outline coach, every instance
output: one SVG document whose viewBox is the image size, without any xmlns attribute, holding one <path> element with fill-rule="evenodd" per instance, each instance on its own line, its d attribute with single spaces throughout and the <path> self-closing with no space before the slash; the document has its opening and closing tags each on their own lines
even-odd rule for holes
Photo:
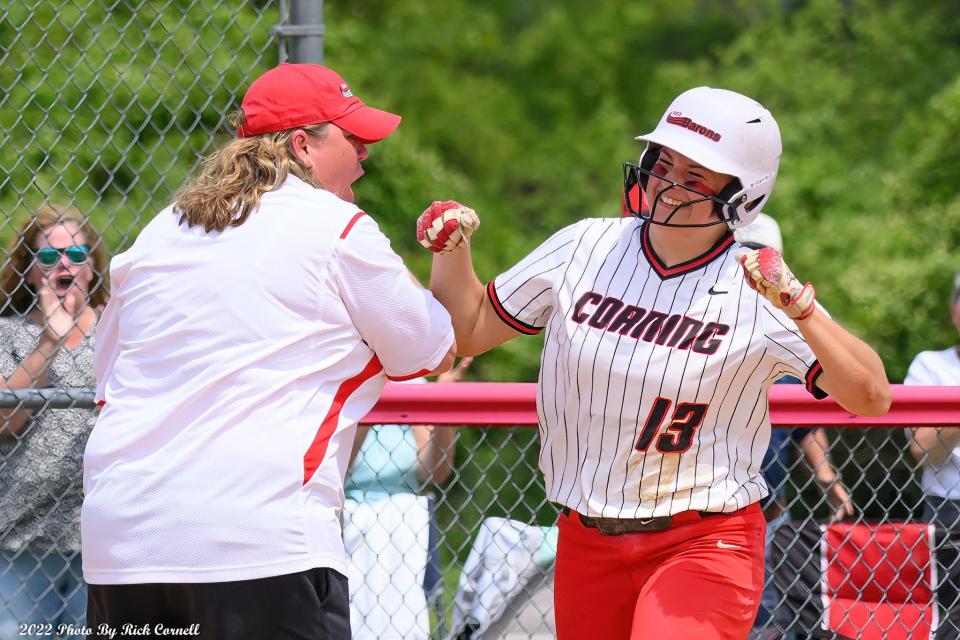
<svg viewBox="0 0 960 640">
<path fill-rule="evenodd" d="M 340 529 L 344 479 L 357 421 L 373 407 L 387 378 L 404 379 L 449 369 L 455 340 L 449 315 L 411 276 L 373 220 L 355 206 L 352 185 L 362 174 L 368 146 L 392 134 L 401 118 L 366 106 L 336 72 L 318 65 L 284 64 L 265 73 L 250 85 L 237 118 L 237 137 L 207 158 L 199 175 L 145 227 L 131 248 L 111 262 L 112 298 L 99 325 L 96 351 L 97 399 L 104 405 L 85 452 L 81 527 L 84 575 L 89 585 L 89 628 L 194 628 L 203 639 L 350 638 L 347 567 Z"/>
</svg>

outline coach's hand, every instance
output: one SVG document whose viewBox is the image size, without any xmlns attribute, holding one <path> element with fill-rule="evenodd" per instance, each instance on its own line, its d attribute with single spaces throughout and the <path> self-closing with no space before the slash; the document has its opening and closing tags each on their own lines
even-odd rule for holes
<svg viewBox="0 0 960 640">
<path fill-rule="evenodd" d="M 469 239 L 479 226 L 480 222 L 475 211 L 455 201 L 434 201 L 421 215 L 417 222 L 417 239 L 425 248 L 442 255 L 469 244 Z"/>
<path fill-rule="evenodd" d="M 811 314 L 815 307 L 815 289 L 811 283 L 802 284 L 794 275 L 784 262 L 780 252 L 772 248 L 766 247 L 758 250 L 754 250 L 739 257 L 748 284 L 769 300 L 773 305 L 782 310 L 792 319 L 797 320 L 805 318 Z"/>
</svg>

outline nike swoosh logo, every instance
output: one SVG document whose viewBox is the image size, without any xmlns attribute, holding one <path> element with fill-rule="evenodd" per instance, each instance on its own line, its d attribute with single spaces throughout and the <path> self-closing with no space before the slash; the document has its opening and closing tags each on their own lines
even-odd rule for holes
<svg viewBox="0 0 960 640">
<path fill-rule="evenodd" d="M 642 519 L 640 520 L 640 524 L 641 526 L 645 526 L 651 523 L 656 519 L 654 518 L 650 518 L 652 519 Z"/>
<path fill-rule="evenodd" d="M 713 286 L 708 290 L 708 294 L 712 295 L 716 295 L 725 294 L 729 292 L 727 291 L 719 291 L 715 290 Z"/>
<path fill-rule="evenodd" d="M 721 549 L 726 549 L 741 550 L 744 548 L 738 545 L 725 543 L 723 540 L 717 540 L 717 547 Z"/>
</svg>

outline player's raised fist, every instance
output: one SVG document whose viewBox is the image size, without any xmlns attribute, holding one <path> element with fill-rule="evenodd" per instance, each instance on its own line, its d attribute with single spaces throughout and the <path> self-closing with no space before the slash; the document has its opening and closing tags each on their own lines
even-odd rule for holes
<svg viewBox="0 0 960 640">
<path fill-rule="evenodd" d="M 739 256 L 739 260 L 743 268 L 745 277 L 748 284 L 794 320 L 804 319 L 814 311 L 815 289 L 811 283 L 802 284 L 787 267 L 779 251 L 768 246 Z"/>
<path fill-rule="evenodd" d="M 426 248 L 441 255 L 451 252 L 468 243 L 469 237 L 476 231 L 480 223 L 479 218 L 474 210 L 455 201 L 434 201 L 421 215 L 417 222 L 417 239 Z"/>
</svg>

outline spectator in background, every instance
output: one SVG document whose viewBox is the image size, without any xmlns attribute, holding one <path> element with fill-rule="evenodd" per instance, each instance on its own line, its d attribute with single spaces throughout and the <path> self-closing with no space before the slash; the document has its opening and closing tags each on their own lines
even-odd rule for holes
<svg viewBox="0 0 960 640">
<path fill-rule="evenodd" d="M 831 519 L 837 520 L 854 515 L 854 508 L 850 497 L 829 457 L 829 439 L 822 428 L 776 428 L 771 431 L 770 443 L 762 463 L 761 472 L 770 492 L 762 502 L 764 516 L 767 523 L 766 533 L 764 590 L 754 628 L 773 633 L 777 630 L 770 622 L 776 619 L 776 609 L 781 595 L 772 581 L 771 551 L 777 530 L 790 521 L 791 515 L 786 500 L 787 479 L 799 451 L 811 469 L 818 484 L 824 491 L 831 510 Z M 734 231 L 734 238 L 743 246 L 750 249 L 771 247 L 783 253 L 782 235 L 778 223 L 767 214 L 760 213 L 754 222 Z M 790 375 L 778 379 L 776 384 L 801 384 L 800 380 Z"/>
<path fill-rule="evenodd" d="M 356 457 L 347 476 L 344 516 L 344 543 L 349 557 L 351 620 L 354 640 L 366 639 L 427 640 L 430 630 L 424 580 L 431 558 L 430 530 L 436 524 L 431 521 L 432 510 L 427 497 L 420 494 L 423 487 L 443 484 L 452 473 L 455 454 L 456 428 L 425 425 L 377 425 L 370 427 L 359 427 L 354 450 Z M 439 375 L 436 382 L 449 383 L 459 382 L 473 359 L 468 357 L 448 372 Z M 427 383 L 422 377 L 410 382 Z"/>
<path fill-rule="evenodd" d="M 960 639 L 960 557 L 957 547 L 960 542 L 960 428 L 919 427 L 908 431 L 910 451 L 922 467 L 921 484 L 924 496 L 924 518 L 935 525 L 945 537 L 945 544 L 938 545 L 937 556 L 941 568 L 937 596 L 942 609 L 937 635 L 938 639 Z M 904 385 L 960 386 L 960 344 L 938 351 L 925 351 L 918 354 L 910 365 Z M 949 307 L 949 312 L 955 327 L 960 333 L 960 270 L 955 274 Z"/>
<path fill-rule="evenodd" d="M 0 409 L 0 457 L 0 550 L 4 556 L 0 573 L 0 635 L 2 639 L 21 637 L 20 624 L 36 623 L 84 625 L 87 594 L 81 571 L 79 516 L 82 499 L 82 453 L 97 413 L 89 409 L 19 409 Z M 92 388 L 95 384 L 93 369 L 94 333 L 100 308 L 106 303 L 108 287 L 106 282 L 107 258 L 100 239 L 79 211 L 50 203 L 42 207 L 21 226 L 5 251 L 6 260 L 0 275 L 0 388 L 27 389 L 54 387 Z"/>
</svg>

